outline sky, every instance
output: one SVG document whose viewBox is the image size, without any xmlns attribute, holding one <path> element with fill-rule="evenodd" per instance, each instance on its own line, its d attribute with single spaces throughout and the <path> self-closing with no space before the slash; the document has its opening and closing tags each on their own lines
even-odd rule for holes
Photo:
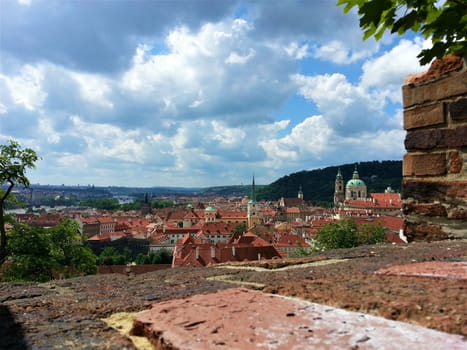
<svg viewBox="0 0 467 350">
<path fill-rule="evenodd" d="M 72 0 L 0 0 L 0 142 L 5 145 L 11 138 L 35 150 L 41 158 L 36 168 L 27 173 L 31 183 L 49 184 L 144 187 L 159 186 L 202 187 L 251 183 L 253 175 L 257 184 L 268 184 L 283 176 L 300 171 L 363 161 L 401 159 L 404 153 L 403 141 L 401 87 L 406 76 L 428 69 L 420 66 L 416 55 L 429 43 L 413 33 L 403 36 L 385 34 L 380 41 L 363 41 L 356 11 L 344 14 L 334 0 Z"/>
</svg>

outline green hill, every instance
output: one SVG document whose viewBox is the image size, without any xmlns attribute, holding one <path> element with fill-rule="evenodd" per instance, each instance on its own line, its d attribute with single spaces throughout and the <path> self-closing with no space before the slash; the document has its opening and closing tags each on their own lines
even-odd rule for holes
<svg viewBox="0 0 467 350">
<path fill-rule="evenodd" d="M 268 185 L 257 190 L 257 199 L 276 200 L 282 197 L 296 197 L 301 185 L 305 200 L 317 205 L 332 205 L 334 192 L 334 181 L 339 167 L 346 183 L 352 176 L 355 167 L 355 163 L 337 166 L 333 166 L 325 168 L 299 172 L 285 176 Z M 371 161 L 369 162 L 361 162 L 357 164 L 360 177 L 367 183 L 368 193 L 375 192 L 383 192 L 389 185 L 395 190 L 400 192 L 402 179 L 402 161 Z"/>
</svg>

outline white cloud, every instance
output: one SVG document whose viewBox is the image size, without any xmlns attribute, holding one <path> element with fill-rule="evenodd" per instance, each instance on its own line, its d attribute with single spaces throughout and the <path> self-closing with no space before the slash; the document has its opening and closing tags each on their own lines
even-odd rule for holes
<svg viewBox="0 0 467 350">
<path fill-rule="evenodd" d="M 113 103 L 109 99 L 109 95 L 111 91 L 110 83 L 104 78 L 95 74 L 88 74 L 72 72 L 70 74 L 72 78 L 78 83 L 80 92 L 82 99 L 88 102 L 108 108 L 113 108 Z"/>
<path fill-rule="evenodd" d="M 309 48 L 308 44 L 300 45 L 296 42 L 292 42 L 289 46 L 285 48 L 286 53 L 291 57 L 297 60 L 300 60 L 304 58 L 308 57 L 309 53 L 308 52 Z"/>
<path fill-rule="evenodd" d="M 130 7 L 126 2 L 98 2 L 91 12 L 71 2 L 69 8 L 79 12 L 71 14 L 63 7 L 57 9 L 56 18 L 51 15 L 48 3 L 33 3 L 28 8 L 7 2 L 5 9 L 12 17 L 0 14 L 8 30 L 0 50 L 3 60 L 0 69 L 0 142 L 12 137 L 39 151 L 44 160 L 31 177 L 43 183 L 84 183 L 150 186 L 154 185 L 203 186 L 249 182 L 254 170 L 259 181 L 268 182 L 294 171 L 326 165 L 385 157 L 394 159 L 402 155 L 403 133 L 400 100 L 400 82 L 406 74 L 419 70 L 415 56 L 423 43 L 419 39 L 398 41 L 362 42 L 356 14 L 345 16 L 333 4 L 290 0 L 269 2 L 223 3 L 207 1 L 190 3 L 190 13 L 178 2 L 143 2 Z M 19 8 L 27 20 L 22 28 L 14 15 Z M 57 29 L 68 23 L 69 31 L 51 32 L 52 22 Z"/>
<path fill-rule="evenodd" d="M 32 2 L 32 0 L 17 0 L 20 5 L 30 6 Z"/>
<path fill-rule="evenodd" d="M 226 58 L 225 62 L 229 64 L 244 64 L 254 57 L 256 52 L 255 51 L 255 50 L 250 48 L 249 52 L 245 55 L 241 55 L 236 52 L 234 52 L 230 53 L 228 57 Z"/>
<path fill-rule="evenodd" d="M 427 69 L 427 66 L 421 67 L 416 56 L 427 44 L 427 42 L 416 37 L 413 41 L 407 40 L 402 40 L 389 51 L 373 59 L 366 61 L 362 67 L 363 72 L 361 80 L 361 85 L 366 88 L 371 87 L 383 87 L 389 84 L 400 87 L 407 75 L 415 73 Z"/>
<path fill-rule="evenodd" d="M 19 74 L 10 77 L 0 73 L 0 78 L 6 85 L 9 91 L 8 91 L 11 98 L 15 104 L 24 106 L 27 110 L 34 111 L 41 107 L 47 97 L 47 93 L 43 90 L 42 85 L 44 78 L 43 68 L 39 66 L 27 65 L 23 65 Z"/>
<path fill-rule="evenodd" d="M 360 60 L 364 58 L 368 57 L 375 52 L 378 46 L 376 45 L 368 45 L 367 43 L 368 48 L 363 48 L 353 49 L 347 45 L 343 42 L 338 40 L 333 40 L 316 48 L 314 52 L 314 57 L 326 61 L 328 61 L 339 64 L 349 64 Z"/>
</svg>

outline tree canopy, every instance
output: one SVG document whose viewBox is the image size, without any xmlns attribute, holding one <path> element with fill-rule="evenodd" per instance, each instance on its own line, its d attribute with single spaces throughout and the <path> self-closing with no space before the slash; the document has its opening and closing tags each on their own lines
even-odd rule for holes
<svg viewBox="0 0 467 350">
<path fill-rule="evenodd" d="M 19 143 L 11 139 L 7 145 L 0 145 L 0 185 L 7 185 L 6 191 L 0 191 L 0 263 L 4 261 L 8 253 L 7 250 L 7 239 L 5 225 L 5 219 L 4 212 L 5 204 L 14 186 L 17 185 L 29 186 L 30 182 L 26 175 L 27 169 L 35 169 L 35 163 L 39 158 L 35 151 L 30 148 L 22 148 Z"/>
<path fill-rule="evenodd" d="M 8 233 L 8 257 L 11 264 L 4 269 L 3 281 L 46 281 L 53 278 L 54 273 L 69 277 L 86 274 L 94 274 L 97 270 L 97 258 L 90 248 L 86 246 L 78 230 L 78 223 L 67 218 L 54 228 L 45 228 L 16 224 Z"/>
<path fill-rule="evenodd" d="M 448 0 L 444 1 L 432 0 L 338 0 L 337 5 L 344 6 L 343 13 L 348 13 L 352 8 L 357 7 L 360 18 L 359 26 L 363 31 L 363 40 L 373 37 L 377 40 L 381 39 L 386 30 L 401 35 L 410 30 L 421 33 L 426 38 L 432 40 L 432 47 L 422 50 L 418 56 L 421 65 L 430 63 L 433 58 L 441 58 L 447 54 L 467 55 L 467 49 L 466 37 L 467 33 L 467 3 L 463 0 Z"/>
</svg>

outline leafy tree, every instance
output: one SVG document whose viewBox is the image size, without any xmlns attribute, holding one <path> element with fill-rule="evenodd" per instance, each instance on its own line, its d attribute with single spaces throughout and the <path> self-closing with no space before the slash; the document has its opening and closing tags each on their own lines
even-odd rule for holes
<svg viewBox="0 0 467 350">
<path fill-rule="evenodd" d="M 172 256 L 170 252 L 165 249 L 162 249 L 158 251 L 159 259 L 159 264 L 170 264 L 172 261 Z"/>
<path fill-rule="evenodd" d="M 94 199 L 89 199 L 81 202 L 80 205 L 83 206 L 106 210 L 116 210 L 120 208 L 120 204 L 116 198 L 98 198 Z"/>
<path fill-rule="evenodd" d="M 362 245 L 367 245 L 381 243 L 387 241 L 383 228 L 380 223 L 376 224 L 363 224 L 357 225 L 354 219 L 347 219 L 341 221 L 329 223 L 325 225 L 316 233 L 315 238 L 316 249 L 321 250 L 345 248 L 350 248 Z"/>
<path fill-rule="evenodd" d="M 91 249 L 83 244 L 83 240 L 78 232 L 78 224 L 71 220 L 64 220 L 57 227 L 48 229 L 23 225 L 15 224 L 12 230 L 8 231 L 8 242 L 9 260 L 11 264 L 4 275 L 4 280 L 23 280 L 46 281 L 53 278 L 54 272 L 61 273 L 66 277 L 74 276 L 84 274 L 92 274 L 97 272 L 96 258 Z"/>
<path fill-rule="evenodd" d="M 7 145 L 0 145 L 0 185 L 7 184 L 6 191 L 2 191 L 0 194 L 0 264 L 4 261 L 8 254 L 7 247 L 7 238 L 5 224 L 5 213 L 4 215 L 5 204 L 12 191 L 13 187 L 17 184 L 25 186 L 29 186 L 30 182 L 26 175 L 26 169 L 35 169 L 35 163 L 39 158 L 34 150 L 27 148 L 22 148 L 19 143 L 11 139 Z"/>
<path fill-rule="evenodd" d="M 44 282 L 53 278 L 52 269 L 57 266 L 53 253 L 51 236 L 47 234 L 45 228 L 36 227 L 32 227 L 25 225 L 15 225 L 13 229 L 8 232 L 8 248 L 9 254 L 12 264 L 4 271 L 3 281 L 11 281 L 16 280 L 25 281 L 30 280 Z"/>
<path fill-rule="evenodd" d="M 174 202 L 169 200 L 157 199 L 151 201 L 151 207 L 154 208 L 165 208 L 172 207 L 174 204 Z"/>
<path fill-rule="evenodd" d="M 162 249 L 156 252 L 152 252 L 147 255 L 141 253 L 137 255 L 136 260 L 135 259 L 136 264 L 170 264 L 172 261 L 172 257 L 171 253 L 167 250 L 166 249 Z"/>
<path fill-rule="evenodd" d="M 354 220 L 349 219 L 330 223 L 325 225 L 316 233 L 315 238 L 316 245 L 318 249 L 329 250 L 327 249 L 350 248 L 354 247 L 358 245 L 358 239 L 357 226 Z"/>
<path fill-rule="evenodd" d="M 114 247 L 105 247 L 102 251 L 99 257 L 98 261 L 99 265 L 124 265 L 132 262 L 132 251 L 126 246 L 121 254 L 118 249 Z"/>
<path fill-rule="evenodd" d="M 67 275 L 79 274 L 83 273 L 90 274 L 97 272 L 97 258 L 89 247 L 85 246 L 83 239 L 79 231 L 79 224 L 75 221 L 68 219 L 61 221 L 59 225 L 51 229 L 50 230 L 50 235 L 53 243 L 52 246 L 54 256 L 57 264 L 66 270 Z"/>
<path fill-rule="evenodd" d="M 147 254 L 139 253 L 136 257 L 135 262 L 137 265 L 148 264 L 149 262 L 149 256 Z"/>
<path fill-rule="evenodd" d="M 375 224 L 363 224 L 359 225 L 358 230 L 358 245 L 364 245 L 375 244 L 388 241 L 385 234 L 385 230 L 380 223 Z"/>
<path fill-rule="evenodd" d="M 246 223 L 240 223 L 242 224 L 238 224 L 234 229 L 233 232 L 236 233 L 242 233 L 246 232 L 247 228 Z"/>
<path fill-rule="evenodd" d="M 120 254 L 116 248 L 114 247 L 105 247 L 100 254 L 98 259 L 99 265 L 115 265 L 118 258 Z"/>
<path fill-rule="evenodd" d="M 467 3 L 463 0 L 448 0 L 444 1 L 432 0 L 338 0 L 337 6 L 344 5 L 344 13 L 349 12 L 353 7 L 357 7 L 360 18 L 360 28 L 364 31 L 363 40 L 373 37 L 377 40 L 381 39 L 386 30 L 401 35 L 410 30 L 421 33 L 426 38 L 430 38 L 433 44 L 431 48 L 422 50 L 418 56 L 421 64 L 428 64 L 434 57 L 441 58 L 448 53 L 466 55 L 467 51 L 467 44 L 466 40 L 467 32 Z"/>
</svg>

